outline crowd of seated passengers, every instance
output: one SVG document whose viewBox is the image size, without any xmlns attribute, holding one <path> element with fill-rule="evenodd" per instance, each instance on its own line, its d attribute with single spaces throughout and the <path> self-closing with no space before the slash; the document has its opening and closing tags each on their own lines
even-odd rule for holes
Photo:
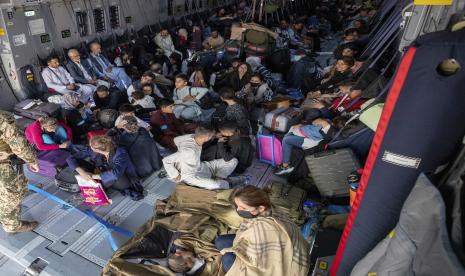
<svg viewBox="0 0 465 276">
<path fill-rule="evenodd" d="M 220 79 L 207 68 L 197 66 L 187 75 L 185 51 L 175 47 L 188 45 L 194 33 L 180 31 L 181 44 L 166 29 L 162 29 L 153 42 L 146 44 L 160 49 L 162 56 L 150 61 L 132 61 L 128 52 L 124 53 L 114 66 L 102 52 L 101 46 L 97 41 L 90 44 L 90 57 L 81 60 L 80 54 L 75 48 L 68 51 L 67 73 L 56 58 L 49 59 L 49 66 L 43 73 L 46 84 L 57 92 L 63 94 L 63 107 L 65 111 L 65 123 L 52 118 L 41 118 L 27 128 L 26 133 L 29 141 L 40 151 L 67 149 L 74 144 L 83 143 L 83 139 L 74 139 L 86 134 L 88 125 L 95 122 L 95 112 L 106 109 L 118 110 L 119 114 L 112 130 L 106 135 L 92 137 L 88 144 L 73 148 L 68 163 L 82 178 L 100 180 L 106 188 L 119 190 L 137 200 L 143 197 L 142 180 L 164 167 L 168 179 L 207 189 L 225 189 L 235 187 L 234 175 L 244 173 L 251 164 L 254 156 L 254 149 L 250 136 L 252 132 L 251 123 L 263 119 L 262 103 L 273 99 L 277 93 L 271 74 L 258 57 L 249 57 L 246 61 L 235 58 L 228 70 L 226 76 Z M 294 53 L 298 58 L 294 60 L 288 80 L 307 93 L 305 101 L 310 101 L 310 107 L 302 124 L 294 125 L 283 140 L 283 149 L 284 164 L 275 172 L 282 175 L 291 172 L 290 156 L 292 148 L 297 147 L 305 149 L 328 141 L 336 131 L 346 126 L 347 113 L 360 108 L 362 101 L 352 104 L 355 99 L 363 99 L 361 91 L 355 84 L 360 67 L 356 60 L 362 44 L 358 40 L 358 34 L 367 32 L 368 20 L 363 9 L 360 17 L 355 17 L 352 28 L 346 30 L 343 42 L 336 51 L 334 64 L 328 69 L 324 79 L 316 79 L 311 89 L 302 82 L 308 77 L 307 64 L 312 61 L 305 50 L 297 49 Z M 271 205 L 265 191 L 249 186 L 236 192 L 234 199 L 239 214 L 247 219 L 256 218 L 271 228 L 279 228 L 279 219 L 272 216 Z M 317 12 L 304 24 L 299 20 L 282 21 L 277 31 L 281 38 L 289 42 L 292 47 L 305 47 L 319 39 L 320 27 L 335 19 L 327 19 L 323 13 Z M 220 105 L 219 101 L 225 102 L 225 111 L 216 126 L 199 126 L 198 123 L 208 121 L 212 111 L 202 107 L 202 97 L 212 97 L 217 92 L 216 106 Z M 238 232 L 235 237 L 220 237 L 217 242 L 219 249 L 229 248 L 233 243 L 247 244 L 249 238 L 254 235 L 255 227 L 244 222 L 243 232 Z M 214 30 L 202 39 L 204 48 L 213 49 L 221 45 L 224 33 Z M 224 269 L 238 270 L 240 253 L 230 249 L 223 257 Z M 128 74 L 126 66 L 139 69 L 140 80 L 133 79 L 134 74 Z M 157 143 L 172 152 L 162 159 Z M 139 57 L 157 57 L 143 54 L 156 50 L 144 48 L 142 52 L 138 44 Z M 177 260 L 173 257 L 168 265 L 174 269 Z M 300 244 L 299 236 L 290 242 Z M 278 252 L 268 252 L 270 256 Z"/>
</svg>

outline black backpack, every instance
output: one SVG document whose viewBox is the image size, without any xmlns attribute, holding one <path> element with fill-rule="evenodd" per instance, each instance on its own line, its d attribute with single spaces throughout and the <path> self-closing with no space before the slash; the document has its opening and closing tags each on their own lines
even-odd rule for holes
<svg viewBox="0 0 465 276">
<path fill-rule="evenodd" d="M 58 172 L 55 176 L 55 185 L 60 189 L 68 192 L 75 193 L 80 192 L 80 189 L 75 176 L 76 174 L 74 170 L 68 167 L 66 167 Z"/>
</svg>

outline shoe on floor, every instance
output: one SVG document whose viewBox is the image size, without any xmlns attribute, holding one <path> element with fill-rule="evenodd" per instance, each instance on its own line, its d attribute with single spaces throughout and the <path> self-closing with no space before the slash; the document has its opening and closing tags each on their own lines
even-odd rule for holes
<svg viewBox="0 0 465 276">
<path fill-rule="evenodd" d="M 33 230 L 38 226 L 38 222 L 34 221 L 20 221 L 20 226 L 17 228 L 13 230 L 5 230 L 6 233 L 12 233 L 10 234 L 18 233 L 29 232 Z"/>
<path fill-rule="evenodd" d="M 279 166 L 275 172 L 274 173 L 274 174 L 279 176 L 282 175 L 288 174 L 294 171 L 294 167 L 289 166 L 285 167 L 283 166 Z"/>
</svg>

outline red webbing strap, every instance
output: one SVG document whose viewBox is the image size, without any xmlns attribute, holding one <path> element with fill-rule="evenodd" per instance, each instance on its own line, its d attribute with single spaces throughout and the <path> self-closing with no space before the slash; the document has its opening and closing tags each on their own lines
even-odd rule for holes
<svg viewBox="0 0 465 276">
<path fill-rule="evenodd" d="M 371 147 L 363 172 L 362 176 L 355 200 L 353 204 L 342 236 L 339 245 L 330 273 L 331 276 L 336 276 L 342 257 L 344 253 L 346 244 L 356 217 L 358 208 L 359 207 L 376 160 L 377 159 L 382 142 L 398 99 L 409 71 L 417 48 L 411 47 L 406 53 L 400 65 L 390 91 L 385 103 L 383 112 L 374 138 Z"/>
</svg>

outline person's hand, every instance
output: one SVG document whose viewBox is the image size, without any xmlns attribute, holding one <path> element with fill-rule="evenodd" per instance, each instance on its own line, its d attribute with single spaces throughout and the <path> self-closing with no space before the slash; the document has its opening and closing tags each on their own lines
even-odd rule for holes
<svg viewBox="0 0 465 276">
<path fill-rule="evenodd" d="M 99 174 L 93 174 L 92 177 L 92 179 L 97 180 L 101 180 L 101 175 Z"/>
<path fill-rule="evenodd" d="M 315 119 L 312 123 L 313 125 L 318 126 L 322 128 L 324 128 L 330 124 L 325 120 L 320 118 L 317 119 Z"/>
<path fill-rule="evenodd" d="M 122 120 L 115 126 L 119 129 L 124 129 L 124 127 L 127 123 L 127 122 L 126 120 Z"/>
<path fill-rule="evenodd" d="M 76 87 L 74 83 L 72 83 L 67 85 L 66 84 L 66 89 L 70 90 L 74 90 Z"/>
<path fill-rule="evenodd" d="M 36 163 L 31 163 L 29 164 L 28 165 L 30 170 L 35 173 L 39 172 L 39 168 L 40 169 L 38 164 Z"/>
<path fill-rule="evenodd" d="M 172 180 L 177 183 L 181 181 L 181 175 L 178 175 L 177 177 Z"/>
<path fill-rule="evenodd" d="M 112 83 L 111 84 L 115 82 L 114 80 L 106 76 L 103 78 L 105 81 Z"/>
<path fill-rule="evenodd" d="M 61 149 L 65 149 L 69 147 L 70 143 L 70 141 L 67 141 L 59 145 L 60 150 Z"/>
<path fill-rule="evenodd" d="M 227 141 L 229 139 L 226 137 L 220 137 L 218 140 L 218 142 L 223 143 Z"/>
<path fill-rule="evenodd" d="M 91 80 L 89 80 L 88 83 L 93 85 L 97 85 L 98 83 L 98 81 L 93 79 Z"/>
<path fill-rule="evenodd" d="M 77 168 L 76 170 L 81 177 L 86 180 L 92 180 L 92 174 L 91 174 L 83 169 L 81 168 Z"/>
<path fill-rule="evenodd" d="M 106 72 L 111 73 L 113 68 L 114 67 L 111 66 L 107 67 Z"/>
</svg>

